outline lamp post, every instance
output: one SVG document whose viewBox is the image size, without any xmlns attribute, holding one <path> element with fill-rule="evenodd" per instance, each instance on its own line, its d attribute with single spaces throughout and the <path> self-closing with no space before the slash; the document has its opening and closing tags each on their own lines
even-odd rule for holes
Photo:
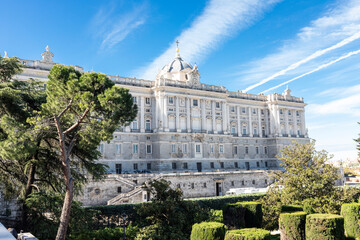
<svg viewBox="0 0 360 240">
<path fill-rule="evenodd" d="M 123 230 L 123 235 L 124 233 L 123 238 L 125 240 L 126 240 L 126 234 L 125 229 L 126 225 L 126 221 L 128 217 L 125 213 L 122 213 L 121 215 Z"/>
</svg>

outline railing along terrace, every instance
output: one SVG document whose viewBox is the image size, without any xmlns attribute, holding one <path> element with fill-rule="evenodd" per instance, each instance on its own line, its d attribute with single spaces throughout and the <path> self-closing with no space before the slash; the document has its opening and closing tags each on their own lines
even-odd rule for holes
<svg viewBox="0 0 360 240">
<path fill-rule="evenodd" d="M 267 101 L 267 96 L 262 95 L 258 95 L 245 93 L 239 91 L 235 92 L 231 91 L 228 91 L 229 97 L 236 98 L 246 99 L 260 101 Z"/>
<path fill-rule="evenodd" d="M 154 86 L 155 82 L 150 80 L 139 79 L 133 78 L 121 77 L 117 76 L 107 75 L 108 76 L 110 80 L 114 81 L 116 83 L 120 84 L 137 86 L 148 87 L 150 88 Z"/>
</svg>

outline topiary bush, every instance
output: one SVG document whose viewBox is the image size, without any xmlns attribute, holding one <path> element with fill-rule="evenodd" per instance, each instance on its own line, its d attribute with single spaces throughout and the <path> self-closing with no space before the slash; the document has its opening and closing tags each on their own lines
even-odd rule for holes
<svg viewBox="0 0 360 240">
<path fill-rule="evenodd" d="M 306 216 L 306 240 L 345 240 L 344 231 L 344 219 L 341 215 L 327 214 L 311 214 Z"/>
<path fill-rule="evenodd" d="M 271 236 L 270 231 L 262 229 L 256 228 L 243 228 L 245 229 L 233 230 L 227 231 L 224 240 L 270 240 L 271 238 Z"/>
<path fill-rule="evenodd" d="M 344 227 L 346 236 L 350 238 L 356 238 L 356 239 L 360 238 L 360 203 L 351 203 L 347 204 L 343 204 L 341 208 L 341 214 L 344 218 Z"/>
<path fill-rule="evenodd" d="M 298 205 L 282 205 L 281 208 L 281 213 L 287 213 L 296 212 L 303 211 L 303 207 Z"/>
<path fill-rule="evenodd" d="M 224 219 L 224 223 L 229 226 L 230 229 L 236 229 L 245 227 L 248 228 L 257 227 L 261 227 L 262 223 L 262 215 L 263 217 L 261 203 L 257 202 L 239 202 L 234 204 L 227 204 L 224 209 L 223 212 Z"/>
<path fill-rule="evenodd" d="M 302 211 L 298 212 L 288 213 L 284 213 L 280 214 L 279 223 L 279 227 L 281 238 L 283 240 L 298 240 L 305 239 L 305 231 L 306 217 L 306 213 Z"/>
<path fill-rule="evenodd" d="M 203 222 L 198 224 L 194 224 L 192 228 L 190 240 L 223 240 L 226 232 L 227 228 L 224 224 L 217 222 Z"/>
<path fill-rule="evenodd" d="M 223 212 L 222 210 L 218 210 L 210 209 L 209 214 L 209 220 L 207 221 L 212 222 L 218 222 L 222 223 L 224 222 L 223 217 Z"/>
</svg>

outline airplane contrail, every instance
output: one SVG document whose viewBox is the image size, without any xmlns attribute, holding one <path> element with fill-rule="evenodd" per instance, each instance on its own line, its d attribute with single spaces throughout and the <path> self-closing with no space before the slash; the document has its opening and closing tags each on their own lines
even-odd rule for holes
<svg viewBox="0 0 360 240">
<path fill-rule="evenodd" d="M 287 72 L 291 70 L 295 69 L 301 65 L 320 56 L 321 56 L 328 52 L 341 47 L 352 42 L 352 41 L 356 40 L 360 38 L 360 32 L 358 32 L 353 35 L 347 38 L 336 44 L 324 49 L 320 50 L 317 51 L 304 59 L 301 60 L 276 73 L 269 77 L 243 90 L 243 92 L 246 92 L 267 82 L 279 76 L 283 75 Z"/>
<path fill-rule="evenodd" d="M 277 88 L 289 83 L 305 76 L 320 70 L 333 64 L 349 57 L 360 53 L 360 50 L 355 51 L 349 52 L 349 53 L 334 60 L 320 66 L 313 70 L 296 77 L 291 79 L 276 86 L 268 89 L 260 93 L 263 93 L 271 91 Z"/>
</svg>

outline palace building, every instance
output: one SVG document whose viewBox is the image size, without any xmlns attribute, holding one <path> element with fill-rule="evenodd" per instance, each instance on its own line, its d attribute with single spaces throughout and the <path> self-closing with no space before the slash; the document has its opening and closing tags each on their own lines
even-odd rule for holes
<svg viewBox="0 0 360 240">
<path fill-rule="evenodd" d="M 209 85 L 200 80 L 200 74 L 197 64 L 193 66 L 181 58 L 178 47 L 174 58 L 162 68 L 153 81 L 107 75 L 117 86 L 129 89 L 138 107 L 137 117 L 129 126 L 119 127 L 110 143 L 100 143 L 99 150 L 103 156 L 98 161 L 109 166 L 107 178 L 102 182 L 90 182 L 85 188 L 84 195 L 78 198 L 87 205 L 146 201 L 150 198 L 142 191 L 141 184 L 151 179 L 163 178 L 171 181 L 174 187 L 181 187 L 185 197 L 197 197 L 222 195 L 231 188 L 265 187 L 271 183 L 267 175 L 268 170 L 281 169 L 276 156 L 284 145 L 289 145 L 292 141 L 309 142 L 305 122 L 305 104 L 303 98 L 292 96 L 289 87 L 281 94 L 275 93 L 268 96 L 244 93 L 240 91 L 232 92 L 221 86 Z M 15 77 L 19 80 L 38 79 L 45 81 L 50 70 L 54 63 L 52 59 L 53 55 L 47 47 L 42 60 L 20 60 L 24 65 L 23 72 Z M 75 66 L 76 70 L 83 71 L 81 67 Z"/>
</svg>

